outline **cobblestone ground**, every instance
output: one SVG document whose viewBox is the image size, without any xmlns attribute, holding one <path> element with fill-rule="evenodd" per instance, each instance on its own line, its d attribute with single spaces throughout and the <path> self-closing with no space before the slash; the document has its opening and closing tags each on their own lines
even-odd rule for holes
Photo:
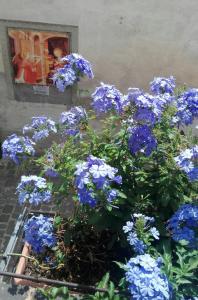
<svg viewBox="0 0 198 300">
<path fill-rule="evenodd" d="M 18 205 L 17 200 L 15 193 L 16 189 L 16 186 L 20 178 L 20 174 L 16 174 L 14 169 L 12 165 L 6 162 L 2 161 L 0 161 L 0 252 L 4 251 L 11 234 L 14 228 L 15 222 L 23 208 Z"/>
</svg>

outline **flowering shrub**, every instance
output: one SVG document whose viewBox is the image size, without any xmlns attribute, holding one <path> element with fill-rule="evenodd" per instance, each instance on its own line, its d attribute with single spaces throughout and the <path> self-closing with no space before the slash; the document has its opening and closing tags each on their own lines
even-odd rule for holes
<svg viewBox="0 0 198 300">
<path fill-rule="evenodd" d="M 46 179 L 44 178 L 33 175 L 29 176 L 23 176 L 21 177 L 21 181 L 17 187 L 18 198 L 20 204 L 24 204 L 25 202 L 29 202 L 30 204 L 37 205 L 43 202 L 49 202 L 51 198 L 51 192 L 48 187 L 47 184 Z"/>
<path fill-rule="evenodd" d="M 56 238 L 54 234 L 53 219 L 42 215 L 41 213 L 39 216 L 33 216 L 25 223 L 24 228 L 25 236 L 24 238 L 27 243 L 31 246 L 33 251 L 36 253 L 40 253 L 44 251 L 46 247 L 53 248 L 56 244 Z"/>
<path fill-rule="evenodd" d="M 10 136 L 3 142 L 2 147 L 2 154 L 3 158 L 9 158 L 15 162 L 17 164 L 19 164 L 21 161 L 29 156 L 33 156 L 35 153 L 35 151 L 33 147 L 34 143 L 35 142 L 31 141 L 28 137 L 17 136 L 16 134 L 13 134 Z"/>
<path fill-rule="evenodd" d="M 180 132 L 179 125 L 190 124 L 197 116 L 197 89 L 184 90 L 177 89 L 174 78 L 157 77 L 150 83 L 151 95 L 137 88 L 130 88 L 127 94 L 123 94 L 113 85 L 101 83 L 92 94 L 92 107 L 94 111 L 86 111 L 82 106 L 75 106 L 61 113 L 58 122 L 45 117 L 34 117 L 31 124 L 24 127 L 24 132 L 33 132 L 33 138 L 36 143 L 56 132 L 58 142 L 53 142 L 41 157 L 33 159 L 43 177 L 31 176 L 22 176 L 17 192 L 21 204 L 29 203 L 36 205 L 49 202 L 53 195 L 58 206 L 71 196 L 74 201 L 74 213 L 66 219 L 60 209 L 53 221 L 44 216 L 32 217 L 25 226 L 25 240 L 31 244 L 34 253 L 42 253 L 40 265 L 48 263 L 48 273 L 52 264 L 54 269 L 50 276 L 54 275 L 56 267 L 57 277 L 67 281 L 72 279 L 86 284 L 95 283 L 106 273 L 99 285 L 107 290 L 97 292 L 93 295 L 86 295 L 84 299 L 88 300 L 165 299 L 177 300 L 193 298 L 198 295 L 197 227 L 198 223 L 197 186 L 198 175 L 196 138 L 186 136 Z M 61 92 L 81 79 L 84 75 L 91 79 L 93 75 L 90 63 L 79 54 L 70 54 L 63 59 L 63 66 L 52 76 L 55 85 Z M 29 138 L 12 135 L 3 143 L 3 157 L 8 158 L 18 163 L 28 156 L 34 156 L 34 143 Z M 92 119 L 102 124 L 95 129 L 91 124 Z M 76 299 L 65 292 L 65 299 Z M 116 269 L 115 262 L 122 268 Z M 119 282 L 118 288 L 112 281 Z"/>
</svg>

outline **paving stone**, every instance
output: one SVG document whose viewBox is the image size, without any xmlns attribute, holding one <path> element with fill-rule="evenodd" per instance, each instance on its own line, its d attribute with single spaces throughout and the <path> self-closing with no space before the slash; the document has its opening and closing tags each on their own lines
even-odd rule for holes
<svg viewBox="0 0 198 300">
<path fill-rule="evenodd" d="M 3 223 L 8 222 L 8 221 L 10 217 L 11 216 L 7 214 L 3 214 L 3 212 L 0 217 L 0 222 Z"/>
<path fill-rule="evenodd" d="M 12 232 L 13 231 L 15 226 L 16 220 L 13 220 L 9 221 L 7 228 L 7 232 Z"/>
<path fill-rule="evenodd" d="M 13 205 L 5 205 L 2 211 L 2 213 L 11 213 L 12 212 L 14 208 Z"/>
<path fill-rule="evenodd" d="M 1 223 L 1 214 L 0 217 L 0 229 L 2 230 L 6 230 L 7 226 L 7 224 L 5 223 Z"/>
</svg>

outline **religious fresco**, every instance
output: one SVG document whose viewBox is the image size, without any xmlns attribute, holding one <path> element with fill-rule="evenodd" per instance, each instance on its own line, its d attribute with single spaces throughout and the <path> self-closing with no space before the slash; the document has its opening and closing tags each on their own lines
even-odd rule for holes
<svg viewBox="0 0 198 300">
<path fill-rule="evenodd" d="M 13 69 L 14 79 L 14 83 L 20 83 L 36 85 L 51 85 L 52 81 L 51 79 L 56 69 L 62 66 L 61 58 L 66 55 L 70 54 L 70 43 L 69 34 L 65 33 L 56 32 L 38 31 L 15 29 L 8 29 L 8 32 L 10 48 L 11 61 Z"/>
</svg>

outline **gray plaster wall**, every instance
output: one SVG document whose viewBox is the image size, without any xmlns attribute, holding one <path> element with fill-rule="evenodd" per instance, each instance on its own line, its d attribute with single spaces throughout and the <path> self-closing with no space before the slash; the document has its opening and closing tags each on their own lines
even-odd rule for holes
<svg viewBox="0 0 198 300">
<path fill-rule="evenodd" d="M 115 84 L 122 92 L 126 92 L 128 87 L 136 87 L 147 88 L 150 80 L 155 76 L 164 75 L 164 76 L 175 75 L 179 84 L 185 83 L 194 87 L 198 87 L 198 28 L 197 24 L 198 14 L 198 0 L 93 0 L 0 0 L 0 18 L 4 19 L 78 26 L 79 39 L 78 44 L 79 52 L 92 62 L 95 75 L 94 81 L 85 80 L 79 85 L 79 89 L 92 91 L 100 81 L 107 83 Z M 8 99 L 4 75 L 3 59 L 0 52 L 0 128 L 3 133 L 18 130 L 34 115 L 45 114 L 57 118 L 60 112 L 65 109 L 64 105 L 41 103 L 22 103 Z M 84 97 L 81 102 L 88 102 Z"/>
</svg>

